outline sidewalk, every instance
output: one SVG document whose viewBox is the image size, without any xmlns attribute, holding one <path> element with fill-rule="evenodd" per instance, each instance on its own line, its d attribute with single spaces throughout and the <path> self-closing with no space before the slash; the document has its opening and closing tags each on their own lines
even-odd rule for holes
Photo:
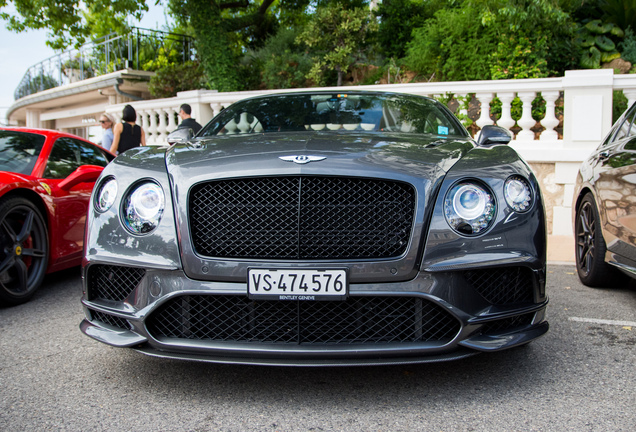
<svg viewBox="0 0 636 432">
<path fill-rule="evenodd" d="M 551 263 L 565 263 L 574 264 L 575 262 L 574 236 L 566 236 L 548 235 L 547 254 L 547 260 Z"/>
</svg>

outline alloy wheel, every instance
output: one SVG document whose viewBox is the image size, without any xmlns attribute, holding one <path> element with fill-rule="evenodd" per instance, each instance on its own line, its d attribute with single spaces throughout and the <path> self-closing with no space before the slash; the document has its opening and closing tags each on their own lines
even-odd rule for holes
<svg viewBox="0 0 636 432">
<path fill-rule="evenodd" d="M 2 247 L 0 251 L 0 299 L 10 304 L 19 304 L 29 299 L 37 289 L 45 275 L 48 258 L 48 243 L 46 227 L 37 209 L 29 201 L 20 198 L 5 201 L 0 207 L 0 243 Z"/>
</svg>

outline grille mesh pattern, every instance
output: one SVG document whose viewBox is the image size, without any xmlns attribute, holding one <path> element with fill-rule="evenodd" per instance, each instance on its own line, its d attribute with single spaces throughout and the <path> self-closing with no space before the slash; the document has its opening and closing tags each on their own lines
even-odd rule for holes
<svg viewBox="0 0 636 432">
<path fill-rule="evenodd" d="M 530 269 L 519 267 L 512 267 L 508 268 L 464 271 L 464 276 L 468 283 L 481 294 L 480 295 L 490 303 L 496 305 L 504 305 L 523 302 L 530 302 L 533 298 L 533 278 Z"/>
<path fill-rule="evenodd" d="M 93 310 L 90 310 L 91 318 L 92 321 L 98 321 L 109 325 L 115 327 L 127 330 L 132 329 L 128 322 L 124 319 L 119 317 L 108 314 Z"/>
<path fill-rule="evenodd" d="M 217 341 L 236 341 L 262 343 L 323 344 L 371 344 L 397 342 L 417 342 L 432 341 L 447 342 L 453 339 L 460 329 L 460 323 L 442 308 L 430 302 L 418 298 L 400 297 L 352 297 L 344 301 L 304 302 L 282 301 L 252 301 L 242 296 L 192 295 L 171 299 L 151 315 L 146 322 L 149 333 L 154 337 Z"/>
<path fill-rule="evenodd" d="M 145 270 L 140 268 L 105 265 L 93 265 L 89 268 L 88 275 L 88 295 L 90 300 L 98 299 L 97 298 L 116 301 L 122 301 L 128 297 L 136 287 L 145 275 Z"/>
<path fill-rule="evenodd" d="M 189 209 L 190 228 L 195 250 L 203 256 L 237 258 L 314 259 L 343 259 L 396 257 L 404 253 L 408 244 L 415 207 L 414 188 L 403 183 L 373 179 L 325 177 L 308 177 L 250 178 L 209 182 L 195 186 L 191 191 Z"/>
</svg>

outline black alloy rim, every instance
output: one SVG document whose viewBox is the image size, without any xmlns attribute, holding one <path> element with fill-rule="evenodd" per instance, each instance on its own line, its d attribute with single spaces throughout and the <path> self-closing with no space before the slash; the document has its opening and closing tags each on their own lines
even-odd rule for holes
<svg viewBox="0 0 636 432">
<path fill-rule="evenodd" d="M 593 207 L 590 202 L 584 202 L 580 209 L 577 220 L 577 262 L 580 270 L 587 276 L 594 264 L 595 256 L 595 240 L 596 236 L 595 225 L 596 220 Z"/>
<path fill-rule="evenodd" d="M 17 296 L 22 296 L 37 288 L 37 282 L 46 265 L 46 231 L 41 219 L 31 207 L 23 205 L 18 205 L 11 209 L 0 222 L 0 243 L 6 246 L 0 251 L 0 285 L 7 293 Z"/>
</svg>

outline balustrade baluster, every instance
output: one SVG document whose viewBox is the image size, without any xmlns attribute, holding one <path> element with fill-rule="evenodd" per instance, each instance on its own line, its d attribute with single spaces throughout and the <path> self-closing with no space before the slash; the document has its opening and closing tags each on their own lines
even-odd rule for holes
<svg viewBox="0 0 636 432">
<path fill-rule="evenodd" d="M 168 133 L 170 133 L 175 130 L 177 129 L 177 122 L 175 116 L 179 111 L 181 109 L 178 107 L 171 107 L 166 109 L 166 111 L 168 115 L 168 122 L 167 129 Z"/>
<path fill-rule="evenodd" d="M 480 127 L 480 129 L 487 125 L 491 125 L 494 123 L 490 117 L 490 103 L 494 97 L 494 93 L 477 93 L 475 96 L 480 103 L 481 107 L 481 111 L 480 116 L 475 123 Z"/>
<path fill-rule="evenodd" d="M 555 102 L 560 95 L 560 91 L 543 91 L 541 94 L 546 103 L 545 110 L 545 117 L 541 121 L 542 126 L 546 129 L 540 134 L 540 140 L 558 140 L 558 133 L 554 129 L 559 125 L 559 121 L 556 115 L 555 106 Z"/>
<path fill-rule="evenodd" d="M 509 130 L 515 125 L 515 121 L 511 116 L 511 103 L 515 96 L 515 93 L 497 93 L 497 97 L 498 97 L 502 104 L 501 111 L 501 116 L 496 122 L 498 126 L 505 128 Z"/>
<path fill-rule="evenodd" d="M 536 123 L 532 116 L 532 103 L 536 96 L 536 92 L 519 92 L 518 95 L 522 103 L 522 116 L 517 122 L 518 126 L 522 129 L 517 135 L 517 140 L 534 140 L 534 133 L 531 129 Z"/>
<path fill-rule="evenodd" d="M 163 145 L 166 141 L 167 136 L 168 132 L 168 121 L 167 117 L 171 114 L 171 108 L 163 108 L 158 110 L 159 116 L 158 134 L 157 137 L 156 144 Z"/>
<path fill-rule="evenodd" d="M 157 120 L 158 110 L 154 109 L 149 109 L 149 118 L 150 122 L 146 136 L 146 140 L 151 142 L 147 142 L 147 144 L 160 144 L 157 142 L 158 134 L 158 129 Z M 150 140 L 147 139 L 150 138 Z"/>
<path fill-rule="evenodd" d="M 137 110 L 137 114 L 138 120 L 137 122 L 144 131 L 146 135 L 146 139 L 148 139 L 148 123 L 147 114 L 146 110 Z M 119 120 L 117 121 L 121 121 L 121 115 L 118 115 Z"/>
<path fill-rule="evenodd" d="M 213 117 L 219 114 L 221 111 L 223 107 L 222 104 L 218 103 L 211 103 L 210 106 L 213 112 Z"/>
<path fill-rule="evenodd" d="M 636 89 L 625 89 L 624 88 L 623 93 L 628 100 L 628 109 L 635 101 L 636 103 Z"/>
</svg>

